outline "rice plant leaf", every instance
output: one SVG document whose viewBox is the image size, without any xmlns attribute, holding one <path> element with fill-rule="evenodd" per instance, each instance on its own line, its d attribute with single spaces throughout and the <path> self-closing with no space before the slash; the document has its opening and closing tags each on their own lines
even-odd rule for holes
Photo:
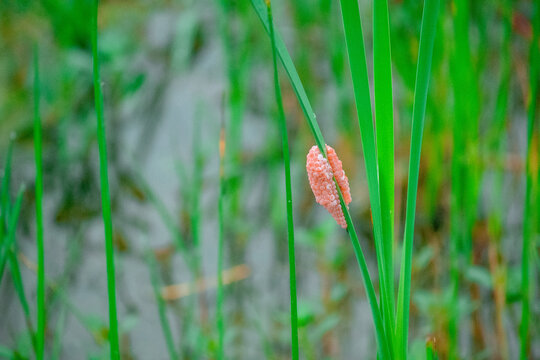
<svg viewBox="0 0 540 360">
<path fill-rule="evenodd" d="M 425 0 L 421 28 L 414 97 L 412 127 L 406 210 L 406 220 L 404 234 L 404 243 L 401 264 L 396 323 L 396 347 L 398 351 L 398 358 L 406 359 L 409 321 L 409 314 L 411 286 L 411 269 L 417 192 L 421 151 L 425 119 L 425 113 L 433 53 L 440 0 Z"/>
</svg>

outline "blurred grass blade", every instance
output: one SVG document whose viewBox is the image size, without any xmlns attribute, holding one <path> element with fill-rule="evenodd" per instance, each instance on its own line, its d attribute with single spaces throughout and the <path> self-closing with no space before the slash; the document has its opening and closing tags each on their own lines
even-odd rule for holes
<svg viewBox="0 0 540 360">
<path fill-rule="evenodd" d="M 8 229 L 7 236 L 1 250 L 0 255 L 0 280 L 2 279 L 5 267 L 7 261 L 15 239 L 16 229 L 17 224 L 22 202 L 25 189 L 23 185 L 19 191 L 16 199 L 14 207 L 9 220 L 9 224 Z"/>
<path fill-rule="evenodd" d="M 13 145 L 15 137 L 12 133 L 9 143 L 6 156 L 6 164 L 4 170 L 2 182 L 2 188 L 0 198 L 0 243 L 1 245 L 4 239 L 5 226 L 8 219 L 7 215 L 10 211 L 9 191 L 10 187 L 11 168 Z"/>
<path fill-rule="evenodd" d="M 107 148 L 104 114 L 103 103 L 103 97 L 101 89 L 100 71 L 98 49 L 98 14 L 99 0 L 94 0 L 94 5 L 92 17 L 92 48 L 93 70 L 93 78 L 95 107 L 97 119 L 97 134 L 99 149 L 100 181 L 101 187 L 102 211 L 104 226 L 108 292 L 109 314 L 109 331 L 110 353 L 111 359 L 120 359 L 120 354 L 118 332 L 118 326 L 116 304 L 115 281 L 114 250 L 112 226 L 111 205 L 111 201 L 109 192 L 108 171 Z"/>
<path fill-rule="evenodd" d="M 36 45 L 34 49 L 34 82 L 33 86 L 34 108 L 34 146 L 36 171 L 35 182 L 36 214 L 36 235 L 37 257 L 37 352 L 37 359 L 40 360 L 44 357 L 45 333 L 45 280 L 44 257 L 43 220 L 42 200 L 43 194 L 42 147 L 42 136 L 39 104 L 40 100 L 39 59 L 38 46 Z"/>
<path fill-rule="evenodd" d="M 348 225 L 348 231 L 359 266 L 370 306 L 375 327 L 377 342 L 383 359 L 390 359 L 390 351 L 385 334 L 381 315 L 378 307 L 377 300 L 371 279 L 359 241 L 347 207 L 344 203 L 340 188 L 336 185 L 340 199 L 341 206 Z M 275 40 L 276 48 L 293 87 L 303 110 L 316 142 L 322 154 L 326 157 L 326 150 L 325 143 L 314 115 L 300 80 L 292 62 L 291 58 L 280 37 L 278 31 L 275 31 Z M 252 0 L 253 6 L 268 33 L 269 31 L 266 6 L 263 0 Z"/>
<path fill-rule="evenodd" d="M 5 232 L 10 228 L 6 229 L 7 222 L 9 221 L 8 213 L 10 212 L 10 205 L 9 194 L 11 171 L 11 164 L 13 144 L 14 140 L 14 136 L 11 136 L 10 141 L 8 147 L 6 158 L 6 163 L 3 174 L 2 183 L 2 187 L 0 195 L 0 264 L 2 264 L 3 255 L 4 251 L 10 251 L 6 240 L 5 239 Z M 0 265 L 0 283 L 1 283 L 3 271 L 4 267 Z"/>
<path fill-rule="evenodd" d="M 0 346 L 0 357 L 6 358 L 9 359 L 16 359 L 16 355 L 14 351 L 5 346 L 1 345 Z"/>
<path fill-rule="evenodd" d="M 179 359 L 178 355 L 175 348 L 173 337 L 171 330 L 170 325 L 167 318 L 167 311 L 166 307 L 167 305 L 162 296 L 160 292 L 160 283 L 158 273 L 157 264 L 154 255 L 151 250 L 147 250 L 146 259 L 148 266 L 150 274 L 150 279 L 155 298 L 158 306 L 158 310 L 161 327 L 164 334 L 167 347 L 171 360 Z"/>
<path fill-rule="evenodd" d="M 292 359 L 295 360 L 299 359 L 298 340 L 298 326 L 297 303 L 295 252 L 294 227 L 293 217 L 292 198 L 291 176 L 289 147 L 286 121 L 283 106 L 278 73 L 275 34 L 272 15 L 272 10 L 270 0 L 267 1 L 268 22 L 270 26 L 270 36 L 272 47 L 272 52 L 275 93 L 279 116 L 279 129 L 281 134 L 283 158 L 285 176 L 286 198 L 286 203 L 288 246 L 290 285 L 291 336 L 292 354 Z"/>
<path fill-rule="evenodd" d="M 392 76 L 390 42 L 388 4 L 388 0 L 373 0 L 373 52 L 374 86 L 376 137 L 378 167 L 379 191 L 381 211 L 385 275 L 386 279 L 386 300 L 383 307 L 383 315 L 387 331 L 393 331 L 395 317 L 394 310 L 394 273 L 393 258 L 394 236 L 394 144 L 392 82 Z"/>
<path fill-rule="evenodd" d="M 62 341 L 64 337 L 64 333 L 67 315 L 67 310 L 65 304 L 61 304 L 60 312 L 56 321 L 56 325 L 54 333 L 54 340 L 53 344 L 52 349 L 51 359 L 58 360 L 61 358 L 62 348 Z"/>
<path fill-rule="evenodd" d="M 431 69 L 433 51 L 439 8 L 439 0 L 425 0 L 421 29 L 417 67 L 413 111 L 410 155 L 407 196 L 403 251 L 401 264 L 396 323 L 396 347 L 398 351 L 396 356 L 403 359 L 407 359 L 407 349 L 411 287 L 411 270 L 417 193 L 420 161 L 425 118 L 425 112 Z"/>
<path fill-rule="evenodd" d="M 534 147 L 532 146 L 533 134 L 535 123 L 536 107 L 538 92 L 538 81 L 540 56 L 538 47 L 540 35 L 540 1 L 536 1 L 534 7 L 533 24 L 533 35 L 530 47 L 529 68 L 529 85 L 528 108 L 527 137 L 526 162 L 526 187 L 524 203 L 523 226 L 523 237 L 522 252 L 521 275 L 522 279 L 521 288 L 522 303 L 521 314 L 521 319 L 519 332 L 520 342 L 520 360 L 530 359 L 531 335 L 531 330 L 530 328 L 532 289 L 530 282 L 531 277 L 534 278 L 531 269 L 531 256 L 535 251 L 532 246 L 531 235 L 533 228 L 531 205 L 533 200 L 532 192 L 533 172 L 534 165 L 533 154 Z M 538 120 L 536 126 L 539 126 Z"/>
</svg>

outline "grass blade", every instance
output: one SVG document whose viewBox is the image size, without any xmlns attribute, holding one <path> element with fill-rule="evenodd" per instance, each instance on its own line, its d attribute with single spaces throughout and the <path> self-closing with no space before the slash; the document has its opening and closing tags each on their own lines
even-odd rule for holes
<svg viewBox="0 0 540 360">
<path fill-rule="evenodd" d="M 528 109 L 527 136 L 526 163 L 526 189 L 524 203 L 523 228 L 523 235 L 522 256 L 521 271 L 522 281 L 521 285 L 522 307 L 520 327 L 519 331 L 520 343 L 520 359 L 524 360 L 529 358 L 530 350 L 530 311 L 532 294 L 530 280 L 532 276 L 530 262 L 531 253 L 534 253 L 531 240 L 532 224 L 530 220 L 532 214 L 531 207 L 532 200 L 533 162 L 533 149 L 532 142 L 535 119 L 538 90 L 537 86 L 538 82 L 538 64 L 540 60 L 538 45 L 540 34 L 540 1 L 535 2 L 533 21 L 533 35 L 530 48 L 529 69 L 529 86 Z"/>
<path fill-rule="evenodd" d="M 411 290 L 411 270 L 417 193 L 420 161 L 425 118 L 425 112 L 431 69 L 433 51 L 439 6 L 439 0 L 425 0 L 422 20 L 414 97 L 412 127 L 406 210 L 406 218 L 402 259 L 401 264 L 396 323 L 396 338 L 397 358 L 407 359 L 407 347 Z"/>
<path fill-rule="evenodd" d="M 9 252 L 12 251 L 12 247 L 15 240 L 16 227 L 18 220 L 19 215 L 23 197 L 23 194 L 25 190 L 24 186 L 22 186 L 19 191 L 14 206 L 13 211 L 10 217 L 9 222 L 7 237 L 5 241 L 1 250 L 0 257 L 0 280 L 2 279 L 5 268 L 5 266 L 9 256 Z"/>
<path fill-rule="evenodd" d="M 92 20 L 92 44 L 93 74 L 95 105 L 97 120 L 97 133 L 99 153 L 101 193 L 106 253 L 107 279 L 109 310 L 109 331 L 110 351 L 111 359 L 119 359 L 120 355 L 118 333 L 118 326 L 116 305 L 115 282 L 114 249 L 112 228 L 111 201 L 109 191 L 107 149 L 105 124 L 104 120 L 103 97 L 101 90 L 100 69 L 98 54 L 98 41 L 97 26 L 99 0 L 94 0 L 94 4 Z"/>
<path fill-rule="evenodd" d="M 150 279 L 155 298 L 158 306 L 158 310 L 160 322 L 165 338 L 167 347 L 171 360 L 179 359 L 176 351 L 172 334 L 171 329 L 169 323 L 167 319 L 166 304 L 161 294 L 160 289 L 160 284 L 157 269 L 157 264 L 153 253 L 149 250 L 146 255 L 146 258 L 148 265 L 150 273 Z"/>
<path fill-rule="evenodd" d="M 386 299 L 383 303 L 383 315 L 387 331 L 393 331 L 395 316 L 394 312 L 393 255 L 394 231 L 394 147 L 392 81 L 388 5 L 388 0 L 373 0 L 373 55 L 374 77 L 375 116 L 376 126 L 376 139 L 379 179 L 379 189 L 382 223 L 385 277 L 386 277 Z"/>
<path fill-rule="evenodd" d="M 275 34 L 270 0 L 267 1 L 268 22 L 270 26 L 270 35 L 272 47 L 272 52 L 275 93 L 279 116 L 279 129 L 281 134 L 283 159 L 285 175 L 286 201 L 287 225 L 289 261 L 290 289 L 291 332 L 292 359 L 295 360 L 299 359 L 298 340 L 298 327 L 297 304 L 296 276 L 295 263 L 295 252 L 294 229 L 292 201 L 291 177 L 289 147 L 286 121 L 283 106 L 279 81 L 277 63 Z"/>
<path fill-rule="evenodd" d="M 7 220 L 7 214 L 10 210 L 9 197 L 9 193 L 11 172 L 11 168 L 13 145 L 15 137 L 12 133 L 9 143 L 6 158 L 6 163 L 3 176 L 2 183 L 2 188 L 0 202 L 1 209 L 0 216 L 0 244 L 2 243 L 4 236 L 5 227 Z"/>
<path fill-rule="evenodd" d="M 0 255 L 4 251 L 5 241 L 4 237 L 5 237 L 6 226 L 9 219 L 8 214 L 10 211 L 9 190 L 10 186 L 12 153 L 13 148 L 14 136 L 11 136 L 7 151 L 6 160 L 2 182 L 2 188 L 0 198 Z M 2 278 L 0 274 L 0 282 Z"/>
<path fill-rule="evenodd" d="M 39 67 L 39 57 L 38 48 L 36 44 L 34 51 L 34 82 L 33 86 L 34 98 L 34 146 L 36 171 L 35 186 L 36 210 L 36 234 L 37 256 L 37 360 L 43 359 L 44 355 L 45 333 L 45 280 L 44 257 L 43 222 L 42 204 L 43 190 L 42 161 L 42 142 L 41 123 L 39 106 L 40 98 Z"/>
</svg>

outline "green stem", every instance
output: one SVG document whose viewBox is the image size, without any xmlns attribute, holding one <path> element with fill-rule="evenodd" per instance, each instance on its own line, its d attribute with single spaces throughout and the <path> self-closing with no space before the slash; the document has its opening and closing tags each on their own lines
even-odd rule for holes
<svg viewBox="0 0 540 360">
<path fill-rule="evenodd" d="M 45 330 L 45 280 L 44 257 L 43 222 L 43 212 L 42 207 L 43 187 L 42 164 L 42 138 L 40 112 L 39 108 L 40 96 L 38 52 L 38 48 L 36 44 L 34 51 L 34 147 L 36 172 L 35 181 L 36 215 L 36 234 L 37 256 L 37 352 L 37 359 L 41 360 L 44 356 Z"/>
<path fill-rule="evenodd" d="M 283 157 L 285 176 L 286 198 L 286 205 L 288 233 L 289 268 L 290 284 L 290 298 L 291 320 L 291 333 L 292 359 L 295 360 L 299 359 L 298 340 L 297 298 L 296 282 L 295 259 L 295 252 L 294 229 L 292 202 L 291 175 L 288 138 L 286 121 L 283 106 L 278 74 L 276 50 L 275 37 L 270 0 L 267 3 L 268 17 L 268 21 L 270 29 L 270 35 L 272 46 L 272 53 L 274 77 L 275 93 L 279 115 L 279 129 L 281 134 Z"/>
<path fill-rule="evenodd" d="M 100 68 L 98 53 L 98 14 L 99 0 L 94 0 L 94 6 L 92 20 L 92 47 L 93 69 L 93 76 L 95 103 L 95 107 L 97 119 L 97 133 L 99 152 L 101 194 L 105 241 L 107 276 L 108 299 L 109 305 L 109 327 L 110 357 L 115 360 L 120 358 L 116 301 L 115 284 L 114 249 L 113 239 L 111 206 L 111 202 L 109 190 L 107 151 L 106 134 L 104 115 L 103 96 L 101 91 Z"/>
<path fill-rule="evenodd" d="M 533 147 L 531 146 L 533 134 L 536 110 L 538 75 L 538 63 L 540 60 L 538 45 L 540 34 L 540 1 L 536 1 L 535 6 L 535 11 L 533 19 L 533 36 L 530 49 L 529 86 L 527 135 L 526 170 L 526 189 L 524 203 L 523 228 L 522 263 L 521 271 L 522 281 L 521 285 L 522 307 L 520 330 L 520 359 L 524 360 L 529 358 L 530 348 L 530 305 L 532 294 L 530 283 L 531 272 L 530 261 L 531 253 L 534 251 L 531 243 L 531 237 L 532 225 L 530 221 L 531 215 L 532 189 Z"/>
</svg>

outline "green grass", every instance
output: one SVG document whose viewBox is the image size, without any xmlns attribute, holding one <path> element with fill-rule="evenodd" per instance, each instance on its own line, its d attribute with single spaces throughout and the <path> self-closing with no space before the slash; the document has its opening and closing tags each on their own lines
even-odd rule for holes
<svg viewBox="0 0 540 360">
<path fill-rule="evenodd" d="M 531 208 L 533 200 L 532 195 L 532 183 L 534 175 L 532 172 L 533 162 L 533 152 L 532 139 L 535 126 L 536 102 L 538 91 L 538 64 L 540 60 L 538 45 L 540 34 L 540 5 L 537 0 L 535 6 L 533 20 L 533 36 L 531 42 L 529 60 L 529 84 L 527 134 L 526 163 L 525 175 L 526 179 L 526 187 L 524 203 L 523 222 L 523 235 L 521 269 L 521 294 L 522 302 L 520 327 L 519 331 L 520 345 L 520 359 L 524 360 L 530 358 L 531 331 L 530 327 L 531 311 L 532 287 L 530 283 L 531 276 L 533 278 L 531 267 L 531 254 L 534 254 L 534 248 L 532 248 L 532 242 L 533 224 L 531 221 L 532 210 Z"/>
<path fill-rule="evenodd" d="M 403 251 L 401 263 L 400 280 L 398 295 L 396 326 L 396 358 L 407 359 L 407 348 L 409 321 L 409 313 L 411 293 L 411 272 L 417 192 L 423 133 L 424 133 L 425 113 L 431 70 L 432 59 L 439 8 L 439 0 L 426 0 L 424 4 L 424 10 L 420 37 L 414 98 L 409 169 L 407 194 L 406 217 L 403 244 Z"/>
<path fill-rule="evenodd" d="M 34 50 L 33 64 L 34 74 L 33 94 L 34 100 L 34 145 L 36 173 L 35 180 L 36 216 L 36 236 L 37 258 L 37 335 L 37 352 L 36 356 L 38 360 L 44 359 L 45 333 L 46 322 L 45 315 L 45 280 L 44 257 L 43 220 L 42 200 L 43 196 L 43 181 L 42 158 L 42 137 L 41 126 L 40 109 L 39 105 L 40 101 L 39 55 L 37 44 Z"/>
<path fill-rule="evenodd" d="M 296 266 L 295 249 L 294 230 L 292 192 L 289 146 L 287 125 L 284 112 L 278 73 L 276 49 L 276 42 L 272 14 L 272 10 L 270 0 L 267 0 L 267 8 L 269 28 L 269 34 L 272 46 L 272 52 L 275 94 L 278 109 L 279 129 L 281 135 L 283 159 L 285 175 L 286 201 L 287 226 L 288 242 L 289 271 L 290 281 L 290 300 L 291 334 L 292 359 L 295 360 L 299 359 L 298 338 L 298 326 L 296 276 Z"/>
<path fill-rule="evenodd" d="M 104 225 L 105 245 L 107 273 L 107 281 L 109 312 L 109 327 L 108 334 L 110 345 L 110 353 L 111 359 L 120 359 L 116 298 L 114 251 L 111 206 L 111 200 L 109 192 L 107 146 L 104 113 L 103 97 L 101 89 L 100 68 L 98 46 L 98 16 L 99 0 L 94 0 L 94 6 L 92 16 L 92 48 L 93 70 L 93 79 L 95 107 L 97 122 L 97 135 L 99 150 L 100 183 L 101 187 L 102 213 Z"/>
</svg>

